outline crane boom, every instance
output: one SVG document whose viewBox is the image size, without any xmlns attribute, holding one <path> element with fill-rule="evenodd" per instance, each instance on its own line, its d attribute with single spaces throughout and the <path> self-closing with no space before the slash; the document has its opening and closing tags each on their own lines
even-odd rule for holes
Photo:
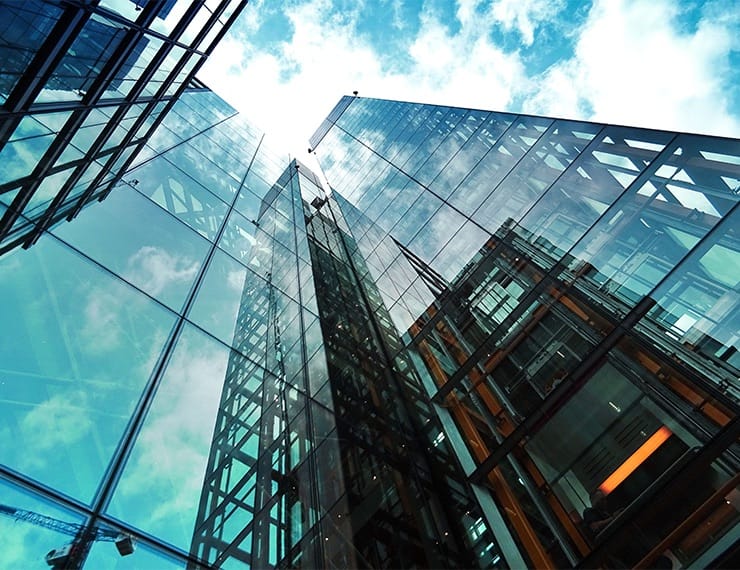
<svg viewBox="0 0 740 570">
<path fill-rule="evenodd" d="M 98 541 L 114 542 L 120 556 L 126 556 L 134 552 L 134 542 L 131 536 L 117 531 L 99 528 L 87 528 L 81 524 L 63 521 L 31 511 L 0 504 L 0 514 L 10 517 L 17 521 L 22 521 L 74 537 L 70 543 L 49 552 L 45 557 L 46 562 L 54 570 L 79 570 L 83 565 L 93 542 Z"/>
<path fill-rule="evenodd" d="M 83 525 L 63 521 L 37 513 L 0 504 L 0 514 L 3 514 L 18 521 L 23 521 L 70 536 L 76 536 L 84 529 Z M 119 532 L 98 528 L 94 532 L 94 540 L 99 541 L 114 541 L 119 534 Z"/>
</svg>

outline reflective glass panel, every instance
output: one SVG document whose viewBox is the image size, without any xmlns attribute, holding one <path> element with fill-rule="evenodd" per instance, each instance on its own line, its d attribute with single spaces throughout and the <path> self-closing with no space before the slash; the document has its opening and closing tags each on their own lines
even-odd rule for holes
<svg viewBox="0 0 740 570">
<path fill-rule="evenodd" d="M 151 23 L 150 28 L 166 35 L 170 34 L 180 21 L 189 7 L 193 3 L 188 0 L 177 0 L 174 2 L 172 1 L 164 2 L 158 12 L 157 16 Z"/>
<path fill-rule="evenodd" d="M 227 369 L 239 368 L 244 358 L 194 327 L 186 326 L 181 333 L 141 430 L 137 436 L 134 446 L 107 512 L 122 519 L 185 550 L 189 549 L 200 498 L 223 386 L 226 379 Z"/>
<path fill-rule="evenodd" d="M 512 169 L 497 188 L 481 203 L 476 203 L 463 189 L 467 181 L 462 186 L 460 192 L 453 196 L 452 202 L 462 208 L 466 212 L 475 210 L 473 218 L 490 231 L 495 232 L 508 219 L 519 220 L 522 216 L 577 157 L 602 127 L 597 125 L 567 121 L 557 121 Z"/>
<path fill-rule="evenodd" d="M 463 268 L 470 263 L 474 256 L 487 242 L 490 235 L 472 221 L 466 221 L 435 257 L 432 263 L 433 268 L 449 281 L 453 281 Z"/>
<path fill-rule="evenodd" d="M 154 58 L 157 52 L 163 44 L 163 40 L 149 36 L 143 36 L 139 40 L 127 57 L 127 58 L 105 90 L 101 97 L 103 99 L 126 97 L 139 79 L 146 68 Z"/>
<path fill-rule="evenodd" d="M 740 221 L 740 212 L 736 207 L 732 214 L 726 218 L 702 244 L 694 249 L 689 255 L 667 278 L 653 294 L 656 304 L 637 327 L 651 342 L 667 352 L 678 355 L 689 366 L 700 371 L 736 402 L 740 401 L 740 386 L 737 381 L 740 368 L 740 295 L 738 291 L 740 259 L 737 233 Z"/>
<path fill-rule="evenodd" d="M 29 250 L 15 249 L 0 258 L 0 291 L 4 313 L 0 323 L 2 378 L 0 385 L 0 462 L 84 501 L 90 500 L 105 470 L 173 324 L 173 315 L 130 287 L 63 246 L 54 238 L 47 235 Z"/>
<path fill-rule="evenodd" d="M 685 135 L 677 140 L 669 157 L 651 169 L 655 172 L 644 183 L 631 186 L 614 205 L 574 247 L 572 253 L 571 271 L 581 275 L 591 288 L 598 288 L 600 296 L 608 296 L 629 307 L 651 291 L 660 281 L 727 213 L 737 201 L 737 197 L 725 180 L 715 174 L 720 168 L 731 175 L 733 164 L 721 164 L 718 159 L 707 160 L 704 155 L 710 153 L 730 159 L 730 152 L 740 152 L 740 145 L 733 145 L 723 141 Z"/>
<path fill-rule="evenodd" d="M 229 204 L 232 202 L 239 186 L 240 181 L 230 175 L 213 162 L 187 144 L 181 144 L 165 153 L 163 156 L 210 191 Z"/>
<path fill-rule="evenodd" d="M 266 285 L 263 279 L 220 250 L 216 250 L 207 270 L 194 303 L 189 313 L 188 318 L 227 344 L 238 343 L 239 339 L 235 337 L 235 329 L 242 307 L 246 310 L 250 307 L 249 298 L 252 292 L 263 298 Z"/>
<path fill-rule="evenodd" d="M 0 72 L 0 103 L 4 102 L 36 53 L 50 32 L 57 19 L 61 14 L 60 8 L 39 0 L 27 0 L 23 2 L 3 2 L 0 6 L 0 36 L 3 40 L 0 50 L 0 61 L 2 61 L 2 72 Z"/>
<path fill-rule="evenodd" d="M 673 136 L 668 133 L 611 127 L 601 132 L 599 137 L 570 166 L 526 214 L 522 219 L 521 224 L 530 241 L 537 241 L 543 247 L 552 251 L 555 257 L 559 257 L 577 242 L 589 228 L 617 199 L 635 179 L 656 157 Z"/>
<path fill-rule="evenodd" d="M 157 159 L 128 172 L 126 178 L 139 191 L 207 238 L 213 240 L 218 232 L 228 208 L 225 203 L 167 160 Z"/>
<path fill-rule="evenodd" d="M 101 203 L 87 208 L 71 223 L 62 223 L 53 230 L 55 234 L 141 289 L 175 309 L 181 307 L 206 256 L 209 243 L 137 192 L 126 186 L 120 186 Z"/>
<path fill-rule="evenodd" d="M 80 514 L 74 513 L 19 488 L 0 479 L 0 566 L 9 569 L 43 570 L 49 568 L 46 556 L 54 551 L 63 551 L 73 541 L 74 534 L 85 520 Z M 49 523 L 45 526 L 34 524 L 33 520 Z"/>
<path fill-rule="evenodd" d="M 134 551 L 130 554 L 124 556 L 120 554 L 115 544 L 111 542 L 94 542 L 83 567 L 86 570 L 94 570 L 104 568 L 112 570 L 184 570 L 200 570 L 201 566 L 195 565 L 171 558 L 164 554 L 134 540 Z"/>
<path fill-rule="evenodd" d="M 126 30 L 123 26 L 94 13 L 86 23 L 82 31 L 76 38 L 37 98 L 37 102 L 81 100 L 98 76 L 103 67 L 111 57 L 122 40 Z"/>
<path fill-rule="evenodd" d="M 73 170 L 68 169 L 46 177 L 43 180 L 30 199 L 24 208 L 23 214 L 30 218 L 42 213 L 44 210 L 57 194 Z"/>
<path fill-rule="evenodd" d="M 501 181 L 543 135 L 552 121 L 548 119 L 532 117 L 520 117 L 503 132 L 496 140 L 495 145 L 491 146 L 483 157 L 477 162 L 458 186 L 449 201 L 467 214 L 471 214 L 492 191 L 498 186 Z M 500 122 L 496 126 L 500 128 Z"/>
<path fill-rule="evenodd" d="M 31 173 L 54 140 L 55 135 L 31 116 L 26 116 L 20 122 L 14 134 L 15 140 L 4 145 L 0 152 L 0 185 Z"/>
</svg>

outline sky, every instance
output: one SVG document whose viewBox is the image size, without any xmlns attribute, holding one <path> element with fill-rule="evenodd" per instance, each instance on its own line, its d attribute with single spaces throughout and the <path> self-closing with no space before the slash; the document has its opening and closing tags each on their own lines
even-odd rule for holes
<svg viewBox="0 0 740 570">
<path fill-rule="evenodd" d="M 740 137 L 740 9 L 734 0 L 583 0 L 294 0 L 275 2 L 252 0 L 234 27 L 217 48 L 198 76 L 285 149 L 301 159 L 310 137 L 341 96 L 357 91 L 363 96 L 533 114 L 734 137 Z"/>
</svg>

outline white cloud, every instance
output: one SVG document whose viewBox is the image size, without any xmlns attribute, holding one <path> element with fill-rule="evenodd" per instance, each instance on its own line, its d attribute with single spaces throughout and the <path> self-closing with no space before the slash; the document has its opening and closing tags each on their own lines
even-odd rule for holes
<svg viewBox="0 0 740 570">
<path fill-rule="evenodd" d="M 94 286 L 89 289 L 85 297 L 82 325 L 79 334 L 86 353 L 95 354 L 114 353 L 122 343 L 136 346 L 147 362 L 151 359 L 150 346 L 139 344 L 136 335 L 131 335 L 131 330 L 123 326 L 121 316 L 129 311 L 135 312 L 134 305 L 139 305 L 142 299 L 132 299 L 118 287 L 102 286 Z M 164 250 L 151 246 L 143 246 L 127 260 L 127 267 L 122 276 L 150 294 L 155 296 L 188 286 L 196 274 L 199 264 L 190 258 L 171 254 Z M 148 303 L 144 301 L 141 309 Z"/>
<path fill-rule="evenodd" d="M 427 2 L 419 13 L 418 32 L 412 36 L 410 22 L 401 20 L 403 5 L 396 0 L 382 2 L 383 23 L 392 29 L 410 32 L 406 43 L 394 43 L 397 53 L 389 53 L 358 31 L 359 8 L 348 10 L 329 0 L 309 0 L 282 7 L 291 25 L 286 37 L 258 50 L 248 39 L 267 20 L 268 5 L 249 5 L 245 23 L 221 44 L 200 76 L 291 153 L 305 160 L 306 141 L 341 96 L 356 90 L 365 96 L 501 110 L 520 111 L 659 128 L 735 136 L 740 132 L 739 118 L 731 111 L 727 91 L 732 78 L 728 53 L 737 47 L 738 16 L 723 2 L 705 4 L 703 17 L 694 30 L 682 28 L 676 17 L 682 5 L 668 0 L 596 0 L 581 28 L 569 30 L 563 26 L 562 0 L 497 0 L 489 3 L 478 0 L 459 0 L 454 4 L 455 22 L 447 20 Z M 549 26 L 548 32 L 575 36 L 575 49 L 536 78 L 527 76 L 521 51 L 530 48 L 529 58 L 537 59 L 552 46 L 539 31 Z M 518 34 L 520 49 L 504 49 L 493 41 L 495 29 Z"/>
<path fill-rule="evenodd" d="M 138 437 L 130 460 L 114 500 L 114 510 L 119 509 L 134 523 L 151 532 L 159 532 L 183 548 L 187 548 L 201 491 L 206 463 L 228 361 L 228 351 L 197 333 L 190 331 L 182 336 L 157 393 L 149 415 Z"/>
<path fill-rule="evenodd" d="M 244 31 L 248 33 L 252 33 L 257 31 L 263 23 L 265 16 L 270 8 L 271 3 L 264 0 L 251 0 L 248 7 L 244 10 L 240 16 L 239 24 Z"/>
<path fill-rule="evenodd" d="M 487 26 L 483 25 L 467 10 L 458 11 L 462 26 L 457 32 L 451 32 L 447 26 L 435 16 L 429 13 L 423 13 L 421 30 L 408 50 L 415 63 L 409 77 L 408 98 L 414 100 L 429 99 L 429 94 L 434 93 L 436 103 L 473 107 L 502 108 L 509 106 L 514 95 L 525 82 L 524 69 L 518 53 L 505 53 L 491 41 L 487 33 Z"/>
<path fill-rule="evenodd" d="M 6 568 L 27 568 L 31 567 L 42 568 L 43 552 L 35 551 L 34 547 L 38 541 L 37 536 L 38 532 L 31 525 L 21 521 L 12 521 L 8 519 L 0 519 L 0 563 Z"/>
<path fill-rule="evenodd" d="M 403 31 L 408 28 L 408 23 L 404 20 L 402 12 L 402 8 L 403 0 L 392 0 L 390 9 L 392 14 L 392 19 L 391 21 L 393 28 L 399 31 Z M 383 4 L 387 4 L 387 0 L 384 0 Z"/>
<path fill-rule="evenodd" d="M 559 0 L 498 0 L 491 6 L 491 12 L 496 20 L 502 24 L 505 29 L 517 29 L 525 46 L 529 46 L 533 44 L 536 29 L 540 23 L 552 17 L 562 9 L 563 2 Z"/>
<path fill-rule="evenodd" d="M 155 297 L 175 283 L 190 283 L 198 271 L 199 263 L 189 258 L 172 254 L 155 246 L 143 246 L 129 258 L 127 264 L 128 268 L 124 277 L 136 284 Z"/>
<path fill-rule="evenodd" d="M 227 272 L 227 281 L 228 286 L 232 291 L 237 293 L 241 295 L 242 291 L 243 291 L 246 278 L 247 275 L 245 271 L 240 268 L 233 270 Z"/>
<path fill-rule="evenodd" d="M 401 72 L 393 59 L 396 54 L 381 54 L 357 29 L 357 12 L 338 10 L 330 0 L 311 0 L 291 7 L 286 13 L 293 30 L 292 36 L 274 44 L 269 51 L 258 52 L 249 42 L 249 34 L 237 30 L 222 43 L 201 74 L 203 80 L 281 144 L 303 160 L 308 139 L 342 95 L 358 90 L 360 95 L 472 107 L 501 108 L 509 106 L 514 95 L 526 81 L 519 55 L 505 52 L 490 41 L 487 28 L 474 18 L 466 18 L 454 32 L 431 10 L 421 13 L 422 24 L 418 35 L 409 38 L 407 50 L 408 68 Z M 392 26 L 400 26 L 398 8 L 389 11 Z"/>
<path fill-rule="evenodd" d="M 729 52 L 738 47 L 737 19 L 706 16 L 699 21 L 695 31 L 682 31 L 677 24 L 679 5 L 667 0 L 600 0 L 595 3 L 578 38 L 574 56 L 551 67 L 540 80 L 535 94 L 525 105 L 526 111 L 575 118 L 588 118 L 598 121 L 664 129 L 737 136 L 740 131 L 740 120 L 730 112 L 726 83 L 729 72 Z"/>
<path fill-rule="evenodd" d="M 120 297 L 103 287 L 97 287 L 90 290 L 85 303 L 83 324 L 80 330 L 80 337 L 87 351 L 93 354 L 105 353 L 117 348 L 121 341 L 121 335 L 122 331 L 119 324 L 121 305 Z"/>
<path fill-rule="evenodd" d="M 19 431 L 24 442 L 32 442 L 33 452 L 24 454 L 20 465 L 25 469 L 45 468 L 48 464 L 48 453 L 57 451 L 74 445 L 87 438 L 92 430 L 94 424 L 89 416 L 89 408 L 87 394 L 80 390 L 70 390 L 53 396 L 34 407 L 22 417 L 19 423 Z"/>
</svg>

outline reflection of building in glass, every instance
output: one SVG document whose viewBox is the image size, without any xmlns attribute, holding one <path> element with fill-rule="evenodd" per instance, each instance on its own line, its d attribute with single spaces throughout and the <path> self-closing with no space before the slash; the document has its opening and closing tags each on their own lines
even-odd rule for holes
<svg viewBox="0 0 740 570">
<path fill-rule="evenodd" d="M 196 2 L 133 2 L 129 0 L 104 0 L 92 7 L 88 2 L 49 2 L 34 0 L 26 2 L 0 2 L 0 162 L 0 237 L 2 250 L 33 243 L 51 223 L 76 216 L 87 203 L 104 198 L 146 143 L 158 124 L 182 94 L 204 89 L 193 76 L 247 2 Z"/>
<path fill-rule="evenodd" d="M 332 194 L 307 167 L 276 152 L 222 100 L 191 77 L 239 3 L 103 1 L 87 12 L 76 4 L 1 4 L 5 14 L 26 23 L 38 39 L 25 46 L 18 35 L 2 73 L 0 192 L 3 229 L 0 262 L 0 538 L 0 567 L 44 568 L 49 551 L 57 567 L 84 568 L 627 567 L 730 565 L 738 528 L 738 290 L 737 199 L 740 145 L 732 140 L 474 110 L 344 97 L 311 140 Z M 131 63 L 113 46 L 95 74 L 72 44 L 86 30 L 122 29 Z M 54 70 L 80 70 L 68 90 Z M 25 68 L 46 64 L 35 83 Z M 46 41 L 57 56 L 37 49 Z"/>
<path fill-rule="evenodd" d="M 297 231 L 304 218 L 299 186 L 312 183 L 291 164 L 266 191 L 252 219 L 237 218 L 227 226 L 220 245 L 251 268 L 243 281 L 233 333 L 233 350 L 229 358 L 194 531 L 191 553 L 218 568 L 238 562 L 259 568 L 273 567 L 279 562 L 324 567 L 323 553 L 342 553 L 348 546 L 336 541 L 326 546 L 321 539 L 321 527 L 334 522 L 320 516 L 335 497 L 341 497 L 342 485 L 327 464 L 316 460 L 336 453 L 336 439 L 331 410 L 308 398 L 310 384 L 320 386 L 327 381 L 317 319 L 305 310 L 316 310 L 305 230 Z M 354 567 L 347 558 L 334 562 L 343 567 Z"/>
<path fill-rule="evenodd" d="M 397 329 L 405 332 L 400 353 L 414 361 L 451 441 L 465 442 L 455 452 L 471 459 L 467 480 L 490 493 L 527 565 L 538 567 L 658 565 L 669 563 L 706 565 L 729 557 L 737 530 L 738 345 L 737 192 L 740 176 L 740 145 L 738 141 L 522 116 L 344 97 L 312 140 L 341 212 Z M 593 510 L 597 490 L 607 496 Z M 498 527 L 494 535 L 501 541 L 508 532 Z"/>
<path fill-rule="evenodd" d="M 268 192 L 288 161 L 268 151 L 260 135 L 235 117 L 233 110 L 207 90 L 184 94 L 161 124 L 120 185 L 100 204 L 82 211 L 73 223 L 52 225 L 30 249 L 15 248 L 0 256 L 0 288 L 3 298 L 2 389 L 1 504 L 84 528 L 87 537 L 123 534 L 136 540 L 136 552 L 121 558 L 112 544 L 85 538 L 78 542 L 90 548 L 85 568 L 178 568 L 194 560 L 188 556 L 224 379 L 230 367 L 239 366 L 239 374 L 270 379 L 275 372 L 265 355 L 241 354 L 252 342 L 255 354 L 267 345 L 255 335 L 234 347 L 235 318 L 245 290 L 258 294 L 257 281 L 265 281 L 265 251 L 253 248 L 255 232 L 261 247 L 292 247 L 271 242 L 272 235 L 287 243 L 282 231 L 293 235 L 295 223 L 266 223 L 270 213 L 259 211 Z M 0 551 L 1 566 L 45 567 L 44 555 L 52 550 L 64 551 L 68 536 L 54 529 L 1 518 L 0 530 L 14 546 Z M 274 306 L 289 307 L 293 316 L 300 305 L 292 297 L 299 281 L 274 269 L 274 286 Z M 288 327 L 282 335 L 286 348 L 295 329 Z M 309 271 L 304 271 L 303 286 L 313 290 Z M 302 315 L 307 328 L 317 320 L 308 313 Z"/>
<path fill-rule="evenodd" d="M 470 522 L 481 517 L 449 450 L 428 457 L 424 449 L 446 449 L 437 420 L 422 396 L 422 387 L 407 362 L 398 356 L 399 371 L 395 374 L 384 343 L 400 344 L 387 313 L 379 321 L 374 320 L 385 312 L 373 282 L 357 283 L 356 267 L 363 260 L 350 258 L 335 222 L 314 211 L 300 196 L 314 196 L 314 206 L 322 207 L 321 190 L 313 173 L 294 161 L 265 196 L 256 219 L 232 234 L 231 247 L 249 250 L 249 266 L 261 269 L 245 279 L 236 322 L 232 352 L 221 397 L 191 552 L 217 567 L 238 561 L 260 567 L 411 567 L 468 567 L 475 563 L 474 546 L 492 538 L 481 523 L 480 541 L 466 539 L 460 516 Z M 310 328 L 299 305 L 319 311 L 320 321 L 312 318 Z M 294 238 L 301 235 L 299 251 L 291 251 Z M 296 229 L 306 218 L 308 235 Z M 290 290 L 297 304 L 284 295 Z"/>
</svg>

